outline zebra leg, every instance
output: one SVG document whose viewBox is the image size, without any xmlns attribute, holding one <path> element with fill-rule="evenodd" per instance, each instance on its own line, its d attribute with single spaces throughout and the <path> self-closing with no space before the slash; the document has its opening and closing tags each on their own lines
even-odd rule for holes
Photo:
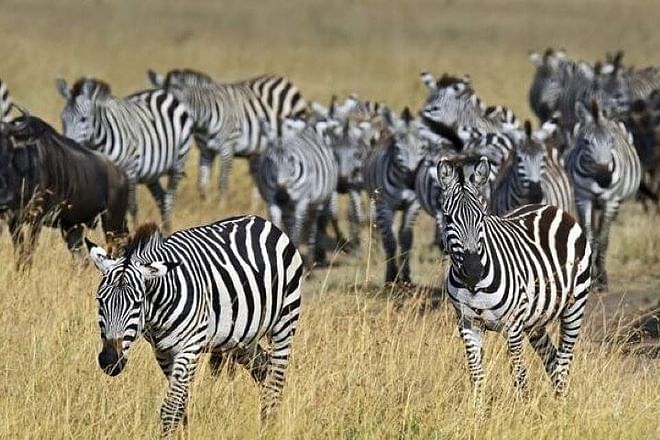
<svg viewBox="0 0 660 440">
<path fill-rule="evenodd" d="M 319 208 L 315 206 L 311 206 L 307 209 L 309 225 L 307 241 L 308 251 L 312 256 L 314 265 L 322 267 L 327 266 L 326 254 L 323 241 L 324 241 L 327 220 Z"/>
<path fill-rule="evenodd" d="M 227 190 L 229 181 L 229 177 L 233 163 L 233 143 L 229 142 L 226 142 L 221 145 L 219 151 L 221 163 L 221 168 L 219 176 L 219 186 L 220 196 L 223 196 Z"/>
<path fill-rule="evenodd" d="M 333 230 L 335 234 L 337 248 L 344 248 L 348 246 L 348 242 L 346 239 L 344 234 L 341 230 L 338 219 L 338 193 L 335 191 L 333 191 L 332 195 L 325 207 L 323 216 L 330 220 Z"/>
<path fill-rule="evenodd" d="M 592 222 L 593 218 L 593 205 L 591 200 L 584 199 L 580 200 L 576 200 L 576 206 L 579 222 L 584 231 L 584 232 L 592 250 L 592 262 L 595 261 L 598 251 L 597 243 L 595 242 Z"/>
<path fill-rule="evenodd" d="M 483 335 L 484 331 L 483 324 L 470 320 L 466 318 L 462 318 L 459 327 L 459 332 L 463 340 L 466 353 L 467 362 L 471 380 L 474 390 L 475 404 L 480 405 L 482 396 L 482 387 L 484 376 L 484 372 L 482 364 L 482 353 Z"/>
<path fill-rule="evenodd" d="M 199 354 L 194 355 L 191 359 L 188 355 L 182 353 L 175 357 L 172 364 L 161 365 L 161 369 L 165 372 L 168 380 L 168 387 L 165 398 L 161 407 L 160 415 L 161 421 L 161 432 L 163 437 L 169 437 L 183 422 L 184 426 L 186 422 L 186 410 L 190 392 L 190 388 L 194 375 Z"/>
<path fill-rule="evenodd" d="M 162 213 L 164 228 L 166 235 L 170 235 L 172 228 L 172 212 L 175 200 L 179 182 L 183 176 L 183 171 L 175 170 L 170 173 L 168 177 L 167 188 L 163 200 Z"/>
<path fill-rule="evenodd" d="M 219 376 L 225 366 L 227 370 L 227 375 L 230 379 L 234 378 L 236 369 L 235 366 L 235 360 L 231 353 L 216 352 L 212 352 L 209 361 L 209 365 L 211 369 L 211 375 L 215 377 Z"/>
<path fill-rule="evenodd" d="M 611 224 L 616 218 L 618 213 L 619 205 L 618 201 L 611 201 L 605 204 L 605 208 L 601 214 L 598 227 L 597 246 L 595 265 L 596 270 L 595 279 L 595 285 L 598 289 L 606 291 L 608 288 L 608 279 L 606 265 L 606 259 L 609 242 L 609 235 Z"/>
<path fill-rule="evenodd" d="M 527 375 L 527 371 L 522 361 L 523 341 L 523 334 L 522 323 L 520 320 L 506 330 L 507 345 L 511 361 L 511 369 L 514 380 L 514 387 L 517 389 L 522 390 L 526 389 L 528 382 Z"/>
<path fill-rule="evenodd" d="M 539 357 L 541 358 L 547 373 L 551 378 L 554 373 L 556 362 L 557 351 L 545 327 L 539 328 L 527 334 L 530 343 Z"/>
<path fill-rule="evenodd" d="M 270 220 L 277 228 L 286 232 L 288 234 L 291 232 L 284 228 L 282 213 L 282 209 L 276 203 L 272 203 L 268 205 L 268 209 Z"/>
<path fill-rule="evenodd" d="M 584 292 L 582 295 L 576 296 L 575 301 L 562 312 L 561 317 L 559 345 L 557 351 L 555 368 L 553 369 L 552 379 L 556 394 L 561 397 L 566 394 L 568 387 L 567 381 L 570 367 L 573 357 L 573 350 L 581 330 L 582 321 L 584 314 L 588 292 Z"/>
<path fill-rule="evenodd" d="M 365 216 L 363 211 L 361 195 L 358 190 L 351 190 L 349 193 L 350 208 L 349 209 L 349 235 L 350 239 L 349 243 L 351 249 L 360 248 L 360 226 L 365 223 Z"/>
<path fill-rule="evenodd" d="M 281 395 L 286 379 L 286 371 L 288 366 L 291 347 L 296 330 L 300 309 L 297 302 L 285 304 L 282 315 L 274 326 L 270 336 L 271 344 L 271 352 L 268 358 L 265 377 L 261 384 L 261 399 L 262 403 L 261 412 L 262 423 L 267 424 L 275 414 L 280 403 Z"/>
<path fill-rule="evenodd" d="M 129 178 L 128 187 L 128 211 L 130 214 L 133 222 L 133 226 L 135 229 L 138 225 L 138 210 L 136 196 L 136 191 L 137 181 Z"/>
<path fill-rule="evenodd" d="M 400 254 L 401 262 L 400 281 L 406 284 L 412 284 L 410 273 L 410 254 L 413 243 L 413 228 L 420 209 L 420 205 L 417 201 L 413 201 L 406 209 L 403 216 L 401 226 L 399 232 L 399 244 L 401 248 Z"/>
<path fill-rule="evenodd" d="M 200 152 L 197 184 L 197 188 L 201 198 L 206 200 L 206 187 L 210 179 L 213 163 L 217 155 L 217 151 L 197 141 Z"/>
<path fill-rule="evenodd" d="M 258 384 L 262 384 L 268 374 L 269 353 L 265 351 L 261 345 L 257 343 L 253 347 L 236 350 L 235 357 L 236 362 L 244 366 L 250 373 L 254 381 Z"/>
<path fill-rule="evenodd" d="M 394 234 L 393 224 L 394 218 L 394 213 L 389 207 L 379 203 L 376 207 L 375 220 L 380 233 L 386 258 L 386 266 L 385 283 L 393 283 L 398 275 L 398 271 L 396 255 L 397 249 L 397 243 Z"/>
<path fill-rule="evenodd" d="M 290 239 L 291 239 L 295 246 L 300 246 L 303 241 L 303 230 L 306 222 L 308 218 L 309 204 L 305 201 L 300 201 L 294 206 L 293 217 L 291 220 L 291 226 L 289 231 L 288 231 Z"/>
</svg>

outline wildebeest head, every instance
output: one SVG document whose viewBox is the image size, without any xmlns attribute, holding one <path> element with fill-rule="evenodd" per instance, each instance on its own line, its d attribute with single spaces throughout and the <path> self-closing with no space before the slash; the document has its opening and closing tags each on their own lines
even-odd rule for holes
<svg viewBox="0 0 660 440">
<path fill-rule="evenodd" d="M 88 145 L 93 141 L 95 116 L 95 110 L 97 103 L 110 96 L 110 89 L 109 85 L 99 80 L 88 78 L 80 78 L 70 89 L 64 79 L 57 79 L 56 86 L 61 95 L 66 99 L 66 103 L 61 115 L 63 134 L 67 137 L 81 144 Z"/>
<path fill-rule="evenodd" d="M 21 195 L 26 189 L 24 180 L 29 178 L 35 166 L 35 157 L 30 152 L 26 145 L 31 140 L 25 133 L 29 122 L 25 117 L 21 117 L 10 123 L 0 123 L 0 211 L 16 208 L 22 199 Z"/>
</svg>

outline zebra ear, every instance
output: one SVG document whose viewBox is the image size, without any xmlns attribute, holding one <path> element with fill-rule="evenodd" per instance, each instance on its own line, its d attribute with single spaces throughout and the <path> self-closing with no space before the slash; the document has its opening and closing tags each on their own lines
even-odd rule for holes
<svg viewBox="0 0 660 440">
<path fill-rule="evenodd" d="M 108 255 L 107 251 L 89 240 L 85 237 L 85 243 L 88 249 L 90 259 L 93 261 L 98 270 L 104 273 L 115 263 L 115 260 L 111 259 Z"/>
<path fill-rule="evenodd" d="M 71 93 L 67 83 L 66 80 L 65 80 L 61 78 L 57 78 L 55 84 L 57 89 L 61 96 L 68 100 L 71 98 Z"/>
<path fill-rule="evenodd" d="M 474 182 L 477 187 L 481 187 L 488 182 L 489 177 L 490 173 L 490 164 L 488 160 L 485 156 L 481 156 L 479 163 L 475 165 L 474 174 Z"/>
<path fill-rule="evenodd" d="M 427 86 L 430 90 L 436 90 L 437 88 L 437 84 L 435 79 L 431 73 L 427 72 L 423 72 L 420 74 L 420 78 L 423 84 Z"/>
<path fill-rule="evenodd" d="M 447 159 L 443 158 L 438 164 L 437 169 L 437 179 L 443 190 L 448 188 L 457 181 L 458 177 L 457 173 L 454 167 Z"/>
<path fill-rule="evenodd" d="M 535 52 L 530 52 L 529 55 L 529 60 L 536 66 L 542 66 L 543 64 L 543 59 L 541 55 L 539 53 Z"/>
<path fill-rule="evenodd" d="M 138 265 L 138 269 L 146 281 L 161 277 L 165 275 L 180 265 L 179 261 L 177 262 L 155 261 L 147 264 Z"/>
<path fill-rule="evenodd" d="M 154 70 L 150 69 L 148 70 L 147 71 L 147 75 L 149 80 L 153 86 L 158 87 L 163 87 L 165 82 L 165 76 L 161 74 L 156 73 Z"/>
</svg>

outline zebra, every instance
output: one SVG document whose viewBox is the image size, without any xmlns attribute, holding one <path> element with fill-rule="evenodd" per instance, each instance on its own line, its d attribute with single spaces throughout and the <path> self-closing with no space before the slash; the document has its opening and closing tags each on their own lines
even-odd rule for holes
<svg viewBox="0 0 660 440">
<path fill-rule="evenodd" d="M 250 215 L 232 218 L 176 232 L 165 239 L 154 223 L 138 227 L 122 255 L 112 256 L 104 249 L 87 240 L 90 258 L 103 276 L 96 293 L 99 307 L 98 319 L 103 347 L 98 356 L 99 367 L 108 375 L 116 376 L 126 367 L 129 349 L 141 335 L 152 345 L 157 362 L 168 380 L 168 389 L 160 411 L 161 428 L 164 436 L 168 436 L 183 422 L 196 367 L 203 353 L 211 352 L 212 373 L 219 373 L 219 367 L 228 355 L 248 369 L 254 381 L 260 385 L 262 421 L 267 422 L 274 416 L 281 397 L 293 338 L 297 328 L 301 305 L 302 259 L 291 240 L 273 224 L 257 216 Z M 267 351 L 260 342 L 265 336 L 272 348 Z"/>
<path fill-rule="evenodd" d="M 12 98 L 9 92 L 7 84 L 0 79 L 0 122 L 10 122 L 12 118 L 10 116 L 10 112 L 12 108 Z"/>
<path fill-rule="evenodd" d="M 331 150 L 318 135 L 314 128 L 307 125 L 305 121 L 287 118 L 282 125 L 282 136 L 277 136 L 274 129 L 267 126 L 268 122 L 261 120 L 261 131 L 268 134 L 268 145 L 255 164 L 255 178 L 260 195 L 266 203 L 270 218 L 273 223 L 287 232 L 296 246 L 300 246 L 306 235 L 309 253 L 313 256 L 307 261 L 322 265 L 326 264 L 323 235 L 325 228 L 321 214 L 326 209 L 337 186 L 338 174 L 337 166 Z"/>
<path fill-rule="evenodd" d="M 145 183 L 159 206 L 165 232 L 171 230 L 171 214 L 178 185 L 184 173 L 184 167 L 190 148 L 193 121 L 186 107 L 172 95 L 163 90 L 150 90 L 136 93 L 125 98 L 119 98 L 112 95 L 108 84 L 98 79 L 81 78 L 70 89 L 64 79 L 58 79 L 56 85 L 59 92 L 67 101 L 61 115 L 64 135 L 105 155 L 127 174 L 129 181 L 129 209 L 135 225 L 137 222 L 136 183 Z M 158 178 L 166 174 L 168 178 L 167 187 L 163 189 Z"/>
<path fill-rule="evenodd" d="M 560 159 L 558 150 L 552 147 L 533 135 L 530 121 L 525 121 L 525 140 L 514 148 L 513 153 L 503 165 L 493 186 L 492 197 L 490 201 L 490 210 L 496 215 L 502 215 L 514 209 L 527 204 L 547 204 L 555 206 L 572 215 L 575 211 L 575 204 L 573 190 Z M 544 131 L 542 137 L 547 135 Z"/>
<path fill-rule="evenodd" d="M 195 121 L 194 136 L 200 151 L 199 171 L 197 185 L 201 196 L 206 197 L 205 188 L 209 181 L 214 160 L 219 153 L 221 160 L 221 169 L 219 177 L 219 187 L 222 194 L 228 187 L 228 180 L 234 157 L 253 158 L 265 149 L 267 138 L 260 130 L 260 120 L 264 119 L 281 134 L 281 122 L 286 118 L 300 118 L 306 110 L 306 102 L 297 88 L 285 76 L 265 75 L 234 83 L 218 83 L 206 74 L 189 69 L 169 71 L 166 75 L 159 75 L 149 69 L 148 75 L 152 84 L 166 89 L 187 105 Z"/>
<path fill-rule="evenodd" d="M 330 212 L 326 214 L 332 223 L 338 242 L 349 250 L 360 247 L 360 227 L 366 220 L 362 204 L 363 181 L 362 172 L 364 160 L 369 150 L 368 139 L 371 135 L 371 124 L 365 121 L 355 125 L 347 118 L 340 127 L 339 132 L 333 131 L 329 132 L 329 141 L 337 166 L 338 177 L 337 186 L 329 205 Z M 337 204 L 337 198 L 338 194 L 346 194 L 349 198 L 349 241 L 345 239 L 338 225 Z"/>
<path fill-rule="evenodd" d="M 411 285 L 410 264 L 410 253 L 413 241 L 413 227 L 421 207 L 415 193 L 415 173 L 428 149 L 428 143 L 418 135 L 418 128 L 408 108 L 405 108 L 400 121 L 395 121 L 394 135 L 380 141 L 380 145 L 372 149 L 366 157 L 363 170 L 363 176 L 365 187 L 370 197 L 375 224 L 380 233 L 386 258 L 385 283 L 391 283 L 397 281 Z M 394 234 L 394 215 L 396 211 L 402 211 L 403 215 L 397 239 Z M 400 252 L 397 256 L 397 241 L 400 248 Z"/>
<path fill-rule="evenodd" d="M 621 203 L 635 194 L 639 188 L 642 175 L 640 160 L 633 146 L 632 136 L 622 122 L 606 118 L 596 101 L 592 101 L 590 110 L 578 102 L 576 109 L 578 121 L 573 131 L 573 142 L 564 155 L 565 167 L 574 188 L 578 217 L 593 249 L 595 269 L 594 277 L 598 288 L 606 290 L 608 286 L 606 266 L 606 254 L 609 242 L 609 231 L 611 223 L 615 220 Z M 600 213 L 597 225 L 592 225 L 592 216 Z"/>
<path fill-rule="evenodd" d="M 527 205 L 501 217 L 490 214 L 478 187 L 488 184 L 489 166 L 487 158 L 483 157 L 475 167 L 472 182 L 446 158 L 439 162 L 437 172 L 444 219 L 444 234 L 451 263 L 446 279 L 447 294 L 458 315 L 459 331 L 464 343 L 470 376 L 479 404 L 484 376 L 482 365 L 482 337 L 485 329 L 502 333 L 507 340 L 515 387 L 523 390 L 527 384 L 527 372 L 522 362 L 523 334 L 527 337 L 542 361 L 558 395 L 567 393 L 567 379 L 576 341 L 579 335 L 590 287 L 590 245 L 585 234 L 579 225 L 570 215 L 555 207 L 547 205 Z M 555 319 L 560 320 L 560 335 L 558 348 L 553 345 L 547 330 L 548 325 Z"/>
<path fill-rule="evenodd" d="M 530 107 L 541 123 L 546 121 L 551 118 L 552 114 L 557 108 L 557 101 L 562 85 L 566 81 L 564 77 L 568 72 L 565 68 L 566 64 L 571 62 L 566 57 L 566 53 L 563 49 L 557 50 L 548 48 L 543 55 L 533 52 L 529 54 L 529 58 L 535 67 L 535 72 L 529 92 L 528 97 Z"/>
</svg>

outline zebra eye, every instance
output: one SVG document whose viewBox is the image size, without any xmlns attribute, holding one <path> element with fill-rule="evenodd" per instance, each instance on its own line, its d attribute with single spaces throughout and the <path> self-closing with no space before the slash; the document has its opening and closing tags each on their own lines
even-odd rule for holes
<svg viewBox="0 0 660 440">
<path fill-rule="evenodd" d="M 87 121 L 87 117 L 84 116 L 80 118 L 80 120 L 83 124 L 84 123 Z"/>
</svg>

